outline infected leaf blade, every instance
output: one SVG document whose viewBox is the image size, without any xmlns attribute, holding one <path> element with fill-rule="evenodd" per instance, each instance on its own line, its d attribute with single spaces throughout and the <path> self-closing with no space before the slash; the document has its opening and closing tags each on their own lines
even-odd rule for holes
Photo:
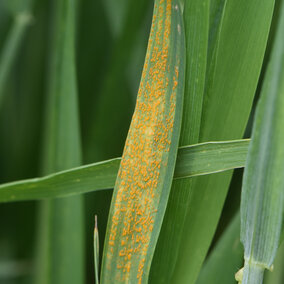
<svg viewBox="0 0 284 284">
<path fill-rule="evenodd" d="M 156 1 L 155 5 L 151 32 L 135 110 L 126 142 L 118 175 L 115 186 L 108 224 L 102 267 L 102 283 L 146 283 L 148 278 L 149 270 L 166 206 L 174 172 L 181 122 L 184 76 L 184 37 L 181 10 L 177 1 L 168 0 L 166 1 Z"/>
</svg>

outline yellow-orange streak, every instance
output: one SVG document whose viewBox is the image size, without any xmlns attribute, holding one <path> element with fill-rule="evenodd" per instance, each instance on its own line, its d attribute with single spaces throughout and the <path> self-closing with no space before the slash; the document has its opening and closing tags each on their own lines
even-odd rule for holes
<svg viewBox="0 0 284 284">
<path fill-rule="evenodd" d="M 168 60 L 169 48 L 169 37 L 171 29 L 171 18 L 172 0 L 161 0 L 157 8 L 157 14 L 153 16 L 153 21 L 147 54 L 138 95 L 136 107 L 127 139 L 115 187 L 117 192 L 108 243 L 110 247 L 107 256 L 107 262 L 111 262 L 115 254 L 119 256 L 117 264 L 118 272 L 116 276 L 117 281 L 123 281 L 127 280 L 134 259 L 139 262 L 137 269 L 137 281 L 141 282 L 146 256 L 158 206 L 157 197 L 162 193 L 157 190 L 160 175 L 166 164 L 163 158 L 169 150 L 174 120 L 176 91 L 178 75 L 178 68 L 173 78 L 167 78 L 169 64 Z M 167 92 L 169 80 L 173 80 L 173 86 L 171 92 Z M 117 244 L 123 247 L 119 252 L 114 251 Z M 147 72 L 149 73 L 150 82 L 145 79 Z M 123 229 L 119 226 L 123 222 Z"/>
</svg>

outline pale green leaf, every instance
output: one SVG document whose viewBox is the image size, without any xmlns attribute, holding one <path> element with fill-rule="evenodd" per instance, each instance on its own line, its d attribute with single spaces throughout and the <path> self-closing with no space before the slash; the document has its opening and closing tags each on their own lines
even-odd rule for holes
<svg viewBox="0 0 284 284">
<path fill-rule="evenodd" d="M 265 76 L 260 98 L 257 107 L 252 137 L 252 141 L 249 148 L 243 182 L 241 206 L 241 239 L 245 250 L 244 254 L 245 262 L 243 279 L 242 284 L 252 283 L 262 283 L 262 279 L 265 268 L 270 270 L 272 265 L 278 248 L 282 225 L 284 198 L 284 180 L 283 176 L 284 168 L 284 134 L 283 130 L 284 120 L 284 43 L 283 39 L 284 29 L 284 4 L 282 4 L 279 24 L 271 57 Z"/>
</svg>

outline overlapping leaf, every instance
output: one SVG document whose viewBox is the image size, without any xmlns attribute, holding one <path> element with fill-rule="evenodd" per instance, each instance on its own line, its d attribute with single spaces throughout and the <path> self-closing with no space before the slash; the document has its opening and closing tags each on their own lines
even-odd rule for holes
<svg viewBox="0 0 284 284">
<path fill-rule="evenodd" d="M 8 183 L 0 185 L 0 202 L 6 202 L 26 200 L 35 200 L 49 198 L 61 197 L 111 188 L 113 188 L 120 163 L 120 158 L 117 158 L 64 171 L 49 175 L 44 177 Z M 195 176 L 210 174 L 236 168 L 243 167 L 245 163 L 249 140 L 239 140 L 239 141 L 207 143 L 180 148 L 178 152 L 175 173 L 175 178 L 181 179 L 188 178 Z"/>
<path fill-rule="evenodd" d="M 186 43 L 186 75 L 184 100 L 183 117 L 180 141 L 181 146 L 198 143 L 199 137 L 202 109 L 204 88 L 206 70 L 209 21 L 209 0 L 201 1 L 185 1 L 184 12 Z M 155 284 L 160 283 L 168 283 L 174 269 L 179 247 L 180 247 L 183 226 L 187 209 L 187 203 L 190 197 L 190 191 L 188 190 L 191 185 L 192 180 L 181 180 L 173 182 L 172 188 L 162 228 L 151 269 L 151 273 L 150 282 Z"/>
<path fill-rule="evenodd" d="M 242 137 L 248 120 L 261 68 L 269 31 L 275 1 L 240 0 L 242 1 L 226 1 L 223 15 L 220 21 L 220 30 L 217 37 L 212 60 L 215 60 L 214 68 L 208 74 L 205 84 L 210 84 L 205 93 L 202 114 L 199 142 L 218 140 L 238 139 Z M 193 184 L 189 189 L 190 200 L 186 205 L 187 214 L 183 230 L 180 248 L 178 254 L 178 258 L 171 281 L 177 284 L 191 283 L 195 282 L 211 242 L 220 216 L 231 178 L 231 172 L 193 179 Z"/>
</svg>

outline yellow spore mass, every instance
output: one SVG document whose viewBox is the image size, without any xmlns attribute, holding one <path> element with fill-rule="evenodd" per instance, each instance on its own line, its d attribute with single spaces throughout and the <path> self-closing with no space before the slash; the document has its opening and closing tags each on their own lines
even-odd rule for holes
<svg viewBox="0 0 284 284">
<path fill-rule="evenodd" d="M 173 60 L 174 55 L 169 56 L 173 44 L 170 39 L 171 31 L 176 32 L 180 26 L 172 26 L 172 15 L 178 7 L 173 5 L 174 0 L 161 0 L 156 2 L 147 53 L 138 94 L 136 106 L 126 142 L 118 175 L 115 186 L 109 222 L 106 243 L 107 249 L 104 256 L 103 265 L 110 274 L 115 273 L 110 277 L 118 283 L 141 283 L 145 265 L 145 261 L 148 251 L 159 205 L 160 198 L 163 187 L 163 178 L 167 173 L 167 166 L 173 131 L 175 121 L 177 88 L 179 83 L 179 60 Z M 107 277 L 102 276 L 103 283 L 109 283 Z M 136 282 L 132 279 L 134 272 L 136 276 Z"/>
</svg>

